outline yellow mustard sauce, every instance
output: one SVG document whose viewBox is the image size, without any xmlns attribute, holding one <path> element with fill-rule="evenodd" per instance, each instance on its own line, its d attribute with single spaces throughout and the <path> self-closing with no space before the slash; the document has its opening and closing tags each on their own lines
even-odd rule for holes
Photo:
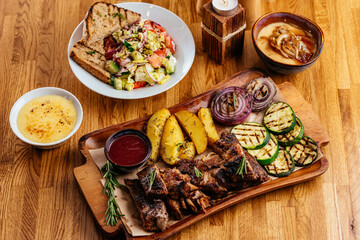
<svg viewBox="0 0 360 240">
<path fill-rule="evenodd" d="M 66 137 L 73 129 L 75 125 L 77 116 L 75 107 L 72 101 L 60 96 L 54 95 L 46 95 L 48 96 L 43 96 L 33 99 L 24 105 L 18 114 L 17 123 L 19 131 L 28 139 L 34 142 L 41 143 L 49 143 L 57 141 Z"/>
</svg>

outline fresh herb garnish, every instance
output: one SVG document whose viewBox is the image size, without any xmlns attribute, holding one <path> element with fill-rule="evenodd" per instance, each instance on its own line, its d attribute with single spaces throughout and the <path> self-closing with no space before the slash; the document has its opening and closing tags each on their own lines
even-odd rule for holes
<svg viewBox="0 0 360 240">
<path fill-rule="evenodd" d="M 153 184 L 156 177 L 156 172 L 152 167 L 150 170 L 149 176 L 146 178 L 148 183 L 149 189 L 150 191 L 151 189 Z"/>
<path fill-rule="evenodd" d="M 246 156 L 244 155 L 239 164 L 238 168 L 236 172 L 236 174 L 241 176 L 244 177 L 243 175 L 245 171 L 246 174 L 247 172 L 247 167 Z"/>
<path fill-rule="evenodd" d="M 97 12 L 97 15 L 100 17 L 102 17 L 102 14 L 99 12 Z"/>
<path fill-rule="evenodd" d="M 126 48 L 127 48 L 129 52 L 133 52 L 134 50 L 131 44 L 125 40 L 124 39 L 124 44 Z"/>
<path fill-rule="evenodd" d="M 95 53 L 97 51 L 89 51 L 87 52 L 91 55 Z"/>
<path fill-rule="evenodd" d="M 235 109 L 236 107 L 236 95 L 234 91 L 233 93 L 233 105 Z"/>
<path fill-rule="evenodd" d="M 120 18 L 121 19 L 126 20 L 126 19 L 123 15 L 118 12 L 116 14 L 115 12 L 112 16 L 114 19 L 114 17 L 119 16 Z"/>
<path fill-rule="evenodd" d="M 198 170 L 195 166 L 194 169 L 196 177 L 202 177 L 203 175 L 200 170 Z"/>
<path fill-rule="evenodd" d="M 108 195 L 108 207 L 105 213 L 106 217 L 104 222 L 107 225 L 115 226 L 118 222 L 118 218 L 125 215 L 121 215 L 119 211 L 119 207 L 117 203 L 116 202 L 114 192 L 115 188 L 117 187 L 124 186 L 120 184 L 119 183 L 116 178 L 119 174 L 114 171 L 114 168 L 112 164 L 111 164 L 108 160 L 100 170 L 100 172 L 103 174 L 103 178 L 107 180 L 104 186 L 104 190 L 103 193 Z"/>
<path fill-rule="evenodd" d="M 183 142 L 181 142 L 176 144 L 175 146 L 178 146 L 178 150 L 177 148 L 178 152 L 181 148 L 184 148 L 185 149 L 187 141 Z"/>
<path fill-rule="evenodd" d="M 247 93 L 239 100 L 241 101 L 249 94 Z"/>
</svg>

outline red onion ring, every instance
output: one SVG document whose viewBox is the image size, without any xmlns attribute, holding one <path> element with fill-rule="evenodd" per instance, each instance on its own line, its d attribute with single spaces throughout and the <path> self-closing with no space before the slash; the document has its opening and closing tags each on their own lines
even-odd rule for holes
<svg viewBox="0 0 360 240">
<path fill-rule="evenodd" d="M 258 112 L 263 110 L 267 108 L 273 101 L 277 93 L 277 88 L 275 84 L 271 79 L 267 78 L 258 78 L 253 80 L 247 85 L 246 90 L 251 96 L 252 97 L 253 105 L 253 111 Z"/>
<path fill-rule="evenodd" d="M 235 125 L 243 122 L 248 117 L 252 110 L 251 94 L 248 94 L 244 88 L 237 87 L 233 86 L 234 87 L 229 87 L 222 90 L 216 94 L 213 98 L 211 102 L 211 111 L 213 116 L 215 120 L 225 125 Z"/>
</svg>

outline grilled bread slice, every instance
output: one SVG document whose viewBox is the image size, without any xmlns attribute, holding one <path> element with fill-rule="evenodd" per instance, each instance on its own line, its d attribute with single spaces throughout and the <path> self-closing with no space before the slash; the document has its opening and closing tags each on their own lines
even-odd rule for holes
<svg viewBox="0 0 360 240">
<path fill-rule="evenodd" d="M 72 49 L 70 55 L 71 58 L 76 62 L 83 68 L 96 77 L 105 83 L 110 84 L 110 72 L 106 71 L 104 67 L 106 62 L 105 56 L 101 53 L 97 52 L 90 48 L 86 46 L 80 41 L 81 42 L 76 43 L 74 47 Z"/>
<path fill-rule="evenodd" d="M 69 56 L 83 68 L 96 77 L 105 83 L 110 84 L 110 74 L 104 68 L 106 63 L 104 47 L 104 38 L 110 35 L 114 32 L 127 27 L 139 21 L 141 17 L 140 14 L 118 7 L 109 3 L 101 2 L 97 2 L 91 6 L 84 20 L 83 35 L 81 40 L 73 47 Z"/>
<path fill-rule="evenodd" d="M 123 9 L 109 3 L 101 2 L 97 2 L 91 6 L 87 14 L 84 22 L 83 35 L 82 41 L 88 46 L 98 46 L 101 41 L 106 37 L 110 35 L 114 32 L 126 27 L 140 20 L 141 15 L 132 11 Z M 95 49 L 98 51 L 100 49 Z"/>
</svg>

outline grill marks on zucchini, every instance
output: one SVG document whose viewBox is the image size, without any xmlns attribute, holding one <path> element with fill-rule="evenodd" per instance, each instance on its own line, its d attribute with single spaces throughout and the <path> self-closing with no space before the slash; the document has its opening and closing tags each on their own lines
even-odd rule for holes
<svg viewBox="0 0 360 240">
<path fill-rule="evenodd" d="M 280 145 L 287 146 L 292 146 L 299 142 L 302 138 L 304 133 L 304 129 L 303 125 L 300 120 L 300 119 L 296 117 L 296 123 L 294 128 L 289 133 L 282 135 L 277 135 L 276 137 Z"/>
<path fill-rule="evenodd" d="M 281 134 L 285 134 L 289 132 L 293 129 L 295 125 L 296 119 L 295 115 L 292 109 L 287 103 L 283 102 L 276 102 L 278 103 L 273 103 L 268 109 L 265 114 L 264 119 L 264 123 L 268 130 L 272 133 L 277 135 Z"/>
<path fill-rule="evenodd" d="M 283 149 L 280 149 L 277 157 L 271 164 L 267 165 L 264 166 L 265 170 L 271 175 L 277 177 L 284 177 L 289 175 L 293 172 L 295 168 L 295 164 L 293 159 L 289 152 Z"/>
<path fill-rule="evenodd" d="M 266 165 L 272 163 L 278 155 L 279 150 L 279 146 L 277 141 L 274 135 L 270 134 L 270 139 L 269 141 L 263 148 L 255 150 L 248 150 L 249 154 L 250 154 L 256 158 L 260 165 Z"/>
<path fill-rule="evenodd" d="M 305 136 L 299 141 L 300 142 L 290 147 L 285 148 L 287 149 L 293 158 L 297 166 L 305 166 L 309 165 L 314 162 L 317 157 L 318 153 L 318 147 L 315 141 L 309 137 Z"/>
<path fill-rule="evenodd" d="M 259 149 L 263 147 L 269 142 L 270 138 L 270 134 L 265 127 L 258 123 L 248 122 L 246 123 L 240 124 L 235 126 L 231 131 L 231 133 L 235 134 L 235 135 L 239 141 L 240 145 L 246 149 Z"/>
</svg>

